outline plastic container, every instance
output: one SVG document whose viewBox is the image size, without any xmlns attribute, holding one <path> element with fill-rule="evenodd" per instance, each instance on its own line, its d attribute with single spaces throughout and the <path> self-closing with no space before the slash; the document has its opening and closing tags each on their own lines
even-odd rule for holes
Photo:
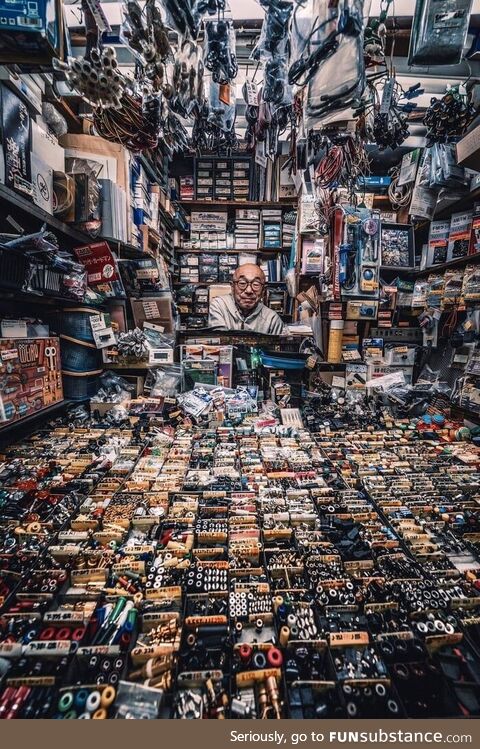
<svg viewBox="0 0 480 749">
<path fill-rule="evenodd" d="M 260 357 L 262 365 L 271 368 L 289 370 L 303 370 L 305 366 L 306 357 L 299 358 L 298 355 L 289 357 L 288 355 L 268 353 L 261 351 L 260 353 Z"/>
<path fill-rule="evenodd" d="M 60 335 L 61 345 L 61 358 L 63 370 L 75 373 L 82 373 L 95 370 L 101 365 L 101 354 L 97 348 L 92 344 L 84 342 L 67 336 Z"/>
<path fill-rule="evenodd" d="M 1 284 L 3 288 L 9 288 L 17 290 L 23 289 L 28 278 L 30 267 L 30 261 L 28 257 L 22 253 L 6 248 L 0 246 L 0 274 Z"/>
<path fill-rule="evenodd" d="M 63 379 L 63 390 L 65 399 L 75 401 L 79 401 L 90 400 L 100 388 L 100 375 L 103 370 L 99 370 L 82 373 L 77 373 L 62 371 Z"/>
<path fill-rule="evenodd" d="M 79 307 L 81 308 L 65 308 L 63 312 L 56 315 L 53 324 L 57 332 L 78 340 L 89 343 L 94 343 L 94 339 L 90 321 L 91 317 L 99 314 L 98 310 L 91 308 Z"/>
</svg>

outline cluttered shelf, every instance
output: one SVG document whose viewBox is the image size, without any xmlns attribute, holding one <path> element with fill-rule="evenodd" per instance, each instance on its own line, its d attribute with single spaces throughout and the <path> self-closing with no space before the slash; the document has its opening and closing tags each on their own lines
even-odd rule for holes
<svg viewBox="0 0 480 749">
<path fill-rule="evenodd" d="M 480 425 L 480 412 L 474 411 L 470 409 L 455 405 L 451 407 L 452 416 L 455 418 L 462 418 Z"/>
<path fill-rule="evenodd" d="M 462 267 L 470 263 L 476 263 L 480 261 L 480 252 L 457 258 L 444 263 L 428 267 L 428 268 L 416 270 L 410 270 L 409 273 L 417 277 L 427 276 L 434 272 L 439 272 L 451 268 Z"/>
<path fill-rule="evenodd" d="M 4 185 L 0 184 L 0 206 L 3 201 L 8 207 L 8 211 L 14 213 L 13 218 L 20 216 L 22 221 L 27 222 L 31 225 L 32 219 L 42 224 L 46 224 L 49 228 L 67 238 L 74 241 L 80 245 L 89 243 L 93 240 L 90 236 L 79 231 L 66 224 L 47 212 L 25 197 Z"/>
<path fill-rule="evenodd" d="M 251 208 L 251 209 L 274 208 L 289 208 L 296 207 L 299 198 L 295 197 L 283 198 L 277 201 L 255 201 L 233 200 L 183 200 L 179 201 L 181 206 L 185 209 L 190 209 L 195 210 L 214 207 L 220 210 L 222 206 L 240 209 Z"/>
<path fill-rule="evenodd" d="M 22 418 L 16 420 L 3 423 L 0 422 L 0 441 L 2 437 L 6 438 L 8 432 L 8 439 L 10 440 L 12 434 L 12 430 L 23 427 L 27 427 L 32 428 L 37 420 L 51 418 L 65 410 L 73 404 L 73 402 L 67 399 L 61 401 L 39 410 Z"/>
<path fill-rule="evenodd" d="M 74 228 L 63 222 L 36 205 L 20 194 L 0 183 L 0 205 L 2 201 L 8 206 L 8 212 L 13 214 L 13 218 L 21 216 L 22 221 L 31 225 L 32 219 L 46 226 L 63 237 L 74 241 L 69 244 L 84 245 L 104 240 L 108 242 L 115 251 L 129 259 L 139 259 L 151 256 L 151 253 L 116 239 L 101 236 L 93 237 Z M 162 248 L 159 248 L 159 253 L 163 255 L 172 263 L 172 256 L 162 252 Z"/>
</svg>

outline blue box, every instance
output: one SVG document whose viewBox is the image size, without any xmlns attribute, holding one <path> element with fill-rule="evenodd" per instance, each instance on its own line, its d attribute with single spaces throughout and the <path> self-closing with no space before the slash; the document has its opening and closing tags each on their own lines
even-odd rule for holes
<svg viewBox="0 0 480 749">
<path fill-rule="evenodd" d="M 64 38 L 62 0 L 0 0 L 0 63 L 17 63 L 25 66 L 33 70 L 50 62 L 53 56 L 63 59 Z"/>
</svg>

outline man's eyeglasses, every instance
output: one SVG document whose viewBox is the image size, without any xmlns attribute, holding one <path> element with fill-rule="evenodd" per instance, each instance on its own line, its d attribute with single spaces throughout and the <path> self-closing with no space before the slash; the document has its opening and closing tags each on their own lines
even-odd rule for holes
<svg viewBox="0 0 480 749">
<path fill-rule="evenodd" d="M 251 285 L 252 290 L 256 292 L 260 291 L 264 288 L 264 283 L 259 279 L 253 279 L 251 282 L 244 278 L 241 278 L 234 282 L 241 291 L 245 291 Z"/>
</svg>

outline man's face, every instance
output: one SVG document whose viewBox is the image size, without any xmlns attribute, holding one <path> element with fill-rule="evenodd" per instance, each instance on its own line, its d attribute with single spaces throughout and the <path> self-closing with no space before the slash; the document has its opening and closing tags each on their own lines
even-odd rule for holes
<svg viewBox="0 0 480 749">
<path fill-rule="evenodd" d="M 264 277 L 260 268 L 254 268 L 244 267 L 238 269 L 234 275 L 232 284 L 233 288 L 233 293 L 235 301 L 242 313 L 247 314 L 253 311 L 262 297 L 264 288 Z"/>
</svg>

